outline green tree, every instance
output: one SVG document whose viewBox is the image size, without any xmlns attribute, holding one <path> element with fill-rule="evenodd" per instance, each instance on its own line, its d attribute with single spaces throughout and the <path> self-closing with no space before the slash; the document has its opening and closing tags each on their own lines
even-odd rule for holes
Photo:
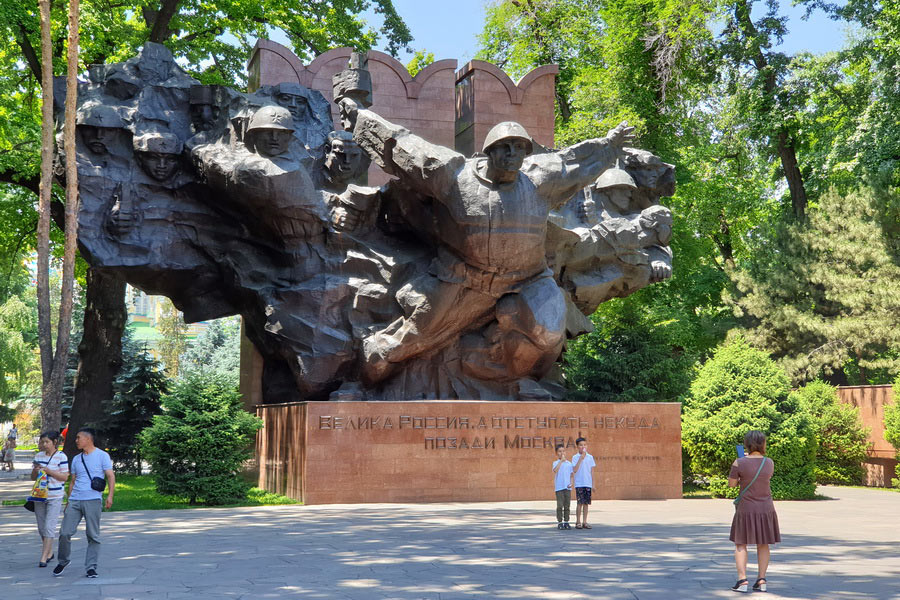
<svg viewBox="0 0 900 600">
<path fill-rule="evenodd" d="M 816 436 L 812 423 L 793 398 L 789 397 L 790 386 L 786 375 L 765 352 L 752 348 L 739 336 L 721 346 L 700 370 L 685 400 L 682 431 L 682 442 L 694 474 L 708 477 L 711 491 L 717 495 L 736 497 L 736 488 L 727 488 L 726 481 L 730 466 L 736 457 L 735 448 L 748 430 L 760 430 L 768 436 L 767 454 L 776 464 L 775 474 L 771 482 L 773 497 L 777 499 L 800 499 L 813 497 L 815 492 L 815 471 Z"/>
<path fill-rule="evenodd" d="M 409 73 L 414 77 L 423 69 L 434 62 L 435 58 L 433 53 L 423 49 L 415 52 L 412 59 L 405 65 Z"/>
<path fill-rule="evenodd" d="M 788 33 L 785 17 L 779 14 L 780 3 L 767 1 L 765 13 L 753 19 L 755 0 L 728 0 L 721 5 L 721 14 L 726 20 L 718 50 L 724 60 L 722 64 L 730 89 L 738 103 L 746 125 L 754 138 L 767 144 L 780 163 L 779 175 L 785 177 L 790 197 L 790 213 L 797 221 L 805 218 L 808 200 L 804 177 L 796 150 L 802 142 L 797 117 L 798 108 L 805 98 L 795 93 L 795 89 L 784 84 L 790 73 L 790 57 L 771 48 L 778 45 Z"/>
<path fill-rule="evenodd" d="M 140 432 L 151 425 L 153 416 L 160 413 L 162 396 L 168 391 L 169 383 L 158 363 L 148 351 L 145 344 L 135 342 L 127 333 L 123 342 L 124 363 L 115 383 L 115 396 L 103 404 L 103 419 L 95 425 L 102 434 L 103 440 L 117 469 L 140 475 L 143 458 L 138 441 Z"/>
<path fill-rule="evenodd" d="M 255 434 L 262 426 L 261 420 L 245 411 L 239 392 L 231 383 L 217 374 L 190 374 L 175 384 L 173 391 L 162 399 L 163 412 L 153 417 L 153 424 L 140 434 L 141 448 L 156 478 L 158 493 L 188 498 L 193 503 L 220 504 L 237 501 L 245 497 L 249 486 L 240 476 L 241 465 L 252 456 L 252 444 Z"/>
<path fill-rule="evenodd" d="M 885 431 L 884 436 L 885 440 L 892 444 L 897 451 L 898 460 L 900 457 L 900 377 L 893 383 L 893 402 L 884 406 L 884 421 Z M 895 487 L 900 487 L 900 474 L 898 478 L 893 481 Z"/>
<path fill-rule="evenodd" d="M 185 323 L 181 314 L 167 297 L 160 302 L 157 329 L 162 337 L 157 346 L 168 376 L 173 378 L 179 376 L 182 370 L 182 358 L 188 347 L 187 334 L 188 327 Z"/>
<path fill-rule="evenodd" d="M 33 313 L 18 296 L 12 296 L 0 306 L 0 421 L 11 420 L 13 413 L 12 404 L 17 401 L 25 388 L 28 368 L 32 362 L 32 346 L 27 343 L 25 337 L 29 331 L 34 329 Z"/>
<path fill-rule="evenodd" d="M 237 385 L 240 373 L 240 317 L 228 317 L 210 321 L 206 330 L 199 335 L 190 346 L 183 357 L 183 372 L 217 372 L 232 381 Z"/>
<path fill-rule="evenodd" d="M 770 352 L 780 361 L 796 383 L 834 374 L 837 382 L 846 381 L 845 365 L 854 360 L 860 384 L 890 382 L 900 370 L 900 318 L 896 300 L 900 295 L 900 266 L 883 227 L 875 193 L 869 188 L 846 194 L 831 192 L 822 197 L 817 208 L 809 214 L 809 224 L 792 224 L 776 227 L 773 235 L 762 234 L 745 268 L 734 272 L 739 295 L 732 299 L 736 314 L 746 320 L 745 334 L 751 343 Z"/>
<path fill-rule="evenodd" d="M 686 355 L 682 347 L 672 345 L 678 334 L 669 330 L 678 326 L 677 321 L 653 322 L 654 315 L 632 302 L 617 300 L 603 304 L 592 317 L 596 330 L 570 342 L 565 353 L 564 371 L 571 399 L 581 401 L 675 401 L 688 390 L 693 372 L 694 357 Z"/>
<path fill-rule="evenodd" d="M 863 426 L 860 420 L 858 408 L 840 402 L 835 388 L 821 381 L 814 381 L 790 394 L 800 408 L 809 418 L 816 432 L 817 446 L 815 471 L 817 484 L 832 484 L 857 485 L 861 484 L 864 471 L 862 464 L 866 459 L 868 446 L 868 429 Z"/>
</svg>

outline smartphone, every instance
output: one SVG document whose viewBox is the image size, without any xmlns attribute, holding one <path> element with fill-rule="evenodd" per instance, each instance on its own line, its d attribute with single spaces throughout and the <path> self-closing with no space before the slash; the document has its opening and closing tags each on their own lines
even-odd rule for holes
<svg viewBox="0 0 900 600">
<path fill-rule="evenodd" d="M 744 445 L 742 444 L 737 444 L 736 447 L 738 459 L 739 458 L 745 457 Z"/>
</svg>

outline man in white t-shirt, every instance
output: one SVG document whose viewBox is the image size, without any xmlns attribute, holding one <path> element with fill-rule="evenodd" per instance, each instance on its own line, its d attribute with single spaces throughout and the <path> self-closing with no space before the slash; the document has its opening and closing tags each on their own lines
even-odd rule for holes
<svg viewBox="0 0 900 600">
<path fill-rule="evenodd" d="M 593 456 L 587 453 L 586 438 L 580 437 L 576 439 L 577 451 L 572 460 L 574 480 L 577 501 L 576 510 L 576 529 L 593 529 L 587 522 L 588 508 L 591 503 L 591 498 L 593 487 L 592 469 L 596 466 Z"/>
<path fill-rule="evenodd" d="M 555 476 L 555 491 L 557 503 L 557 513 L 558 529 L 571 529 L 569 522 L 570 512 L 571 494 L 574 484 L 571 462 L 566 458 L 564 445 L 560 444 L 556 446 L 557 459 L 553 464 L 552 469 Z"/>
<path fill-rule="evenodd" d="M 110 456 L 104 451 L 95 446 L 96 434 L 94 430 L 89 428 L 83 428 L 77 432 L 75 445 L 82 452 L 70 460 L 70 471 L 74 477 L 59 537 L 58 564 L 53 571 L 53 576 L 60 576 L 70 562 L 71 539 L 83 517 L 85 521 L 88 546 L 85 557 L 86 577 L 96 578 L 100 543 L 100 519 L 103 503 L 102 492 L 95 490 L 91 487 L 91 478 L 105 478 L 108 485 L 108 493 L 105 504 L 107 510 L 112 507 L 115 485 L 115 477 Z"/>
</svg>

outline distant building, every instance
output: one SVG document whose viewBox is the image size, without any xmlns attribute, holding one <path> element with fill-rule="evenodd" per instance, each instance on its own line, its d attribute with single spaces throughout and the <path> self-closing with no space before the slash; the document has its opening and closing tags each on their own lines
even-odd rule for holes
<svg viewBox="0 0 900 600">
<path fill-rule="evenodd" d="M 127 284 L 125 297 L 128 322 L 136 340 L 145 342 L 155 356 L 156 343 L 161 337 L 157 327 L 161 314 L 164 297 L 150 295 Z M 188 325 L 186 336 L 189 342 L 208 329 L 208 321 L 202 321 Z"/>
</svg>

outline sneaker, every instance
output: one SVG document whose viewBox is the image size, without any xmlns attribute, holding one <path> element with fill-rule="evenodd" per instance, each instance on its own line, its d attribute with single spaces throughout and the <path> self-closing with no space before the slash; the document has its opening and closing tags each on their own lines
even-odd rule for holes
<svg viewBox="0 0 900 600">
<path fill-rule="evenodd" d="M 55 576 L 60 576 L 63 572 L 67 566 L 67 564 L 58 563 L 52 572 L 54 577 Z"/>
<path fill-rule="evenodd" d="M 98 575 L 95 569 L 88 569 L 86 575 L 87 578 L 96 578 L 99 576 Z"/>
<path fill-rule="evenodd" d="M 569 530 L 571 529 L 570 523 L 566 522 L 564 524 L 564 529 Z"/>
<path fill-rule="evenodd" d="M 558 529 L 560 530 L 564 529 L 564 525 L 562 523 L 558 523 Z"/>
</svg>

